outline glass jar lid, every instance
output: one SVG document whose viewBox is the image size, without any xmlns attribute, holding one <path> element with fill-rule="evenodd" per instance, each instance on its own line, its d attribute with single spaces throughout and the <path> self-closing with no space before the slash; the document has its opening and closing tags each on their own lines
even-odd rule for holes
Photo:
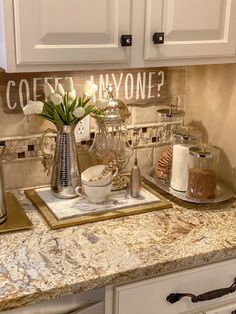
<svg viewBox="0 0 236 314">
<path fill-rule="evenodd" d="M 187 142 L 192 142 L 198 140 L 200 140 L 202 136 L 202 133 L 197 129 L 186 126 L 177 126 L 173 131 L 173 135 L 175 139 L 181 141 L 183 140 Z"/>
<path fill-rule="evenodd" d="M 181 109 L 180 109 L 175 105 L 171 105 L 164 108 L 162 108 L 157 110 L 157 114 L 161 116 L 163 118 L 174 118 L 183 117 L 185 115 L 185 111 Z"/>
<path fill-rule="evenodd" d="M 111 85 L 110 83 L 104 92 L 104 98 L 102 99 L 98 99 L 95 103 L 98 109 L 101 109 L 101 114 L 96 113 L 90 114 L 96 119 L 97 119 L 101 121 L 105 121 L 119 123 L 124 123 L 128 120 L 127 119 L 131 114 L 128 109 L 124 102 L 118 99 L 114 99 L 112 93 L 113 89 Z"/>
<path fill-rule="evenodd" d="M 190 155 L 195 157 L 200 158 L 209 159 L 217 157 L 219 154 L 219 150 L 217 148 L 210 146 L 212 145 L 202 144 L 204 145 L 190 147 L 189 150 Z"/>
</svg>

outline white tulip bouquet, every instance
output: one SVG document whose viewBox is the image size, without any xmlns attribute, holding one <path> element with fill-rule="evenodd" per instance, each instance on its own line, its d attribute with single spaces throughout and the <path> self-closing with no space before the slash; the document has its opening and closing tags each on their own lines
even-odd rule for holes
<svg viewBox="0 0 236 314">
<path fill-rule="evenodd" d="M 45 101 L 30 101 L 23 109 L 24 115 L 36 115 L 50 121 L 58 126 L 65 125 L 75 125 L 85 117 L 91 113 L 98 111 L 94 105 L 89 105 L 88 103 L 95 94 L 98 89 L 97 85 L 90 81 L 86 81 L 83 89 L 84 97 L 77 97 L 74 87 L 72 78 L 66 78 L 65 81 L 64 88 L 61 83 L 57 85 L 56 92 L 54 89 L 48 82 L 44 84 Z"/>
</svg>

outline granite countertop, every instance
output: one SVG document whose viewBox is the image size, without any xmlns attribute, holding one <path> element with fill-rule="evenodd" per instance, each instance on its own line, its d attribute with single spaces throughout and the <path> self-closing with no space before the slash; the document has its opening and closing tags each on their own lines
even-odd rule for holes
<svg viewBox="0 0 236 314">
<path fill-rule="evenodd" d="M 0 310 L 13 308 L 78 292 L 113 284 L 122 283 L 136 279 L 142 279 L 148 276 L 154 276 L 230 258 L 236 257 L 236 201 L 229 207 L 218 209 L 188 209 L 175 205 L 170 209 L 99 222 L 52 231 L 29 200 L 25 198 L 23 191 L 13 192 L 25 209 L 28 216 L 34 224 L 33 230 L 0 235 Z"/>
</svg>

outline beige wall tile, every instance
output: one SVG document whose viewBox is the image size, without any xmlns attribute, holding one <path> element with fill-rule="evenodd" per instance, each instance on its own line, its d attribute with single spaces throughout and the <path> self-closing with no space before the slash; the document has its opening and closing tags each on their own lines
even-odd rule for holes
<svg viewBox="0 0 236 314">
<path fill-rule="evenodd" d="M 236 64 L 225 64 L 223 65 L 218 65 L 196 66 L 188 67 L 187 73 L 186 102 L 186 122 L 201 128 L 205 134 L 205 138 L 222 149 L 222 157 L 224 161 L 221 162 L 220 172 L 227 181 L 234 181 L 234 187 L 236 191 L 236 147 L 235 143 L 236 125 Z"/>
<path fill-rule="evenodd" d="M 34 151 L 26 151 L 25 154 L 26 159 L 28 157 L 35 157 L 36 156 L 36 152 Z"/>
<path fill-rule="evenodd" d="M 15 151 L 16 153 L 25 152 L 29 149 L 28 148 L 27 146 L 19 146 L 15 148 Z"/>
<path fill-rule="evenodd" d="M 5 181 L 6 189 L 15 189 L 31 187 L 35 186 L 44 185 L 49 183 L 49 178 L 44 171 L 43 166 L 40 159 L 26 159 L 24 160 L 20 160 L 9 162 L 4 162 L 3 166 L 4 168 Z"/>
<path fill-rule="evenodd" d="M 158 118 L 156 112 L 157 110 L 161 108 L 172 104 L 174 105 L 178 105 L 182 108 L 184 108 L 185 104 L 185 100 L 184 95 L 178 95 L 180 96 L 169 97 L 166 99 L 161 99 L 157 102 L 152 104 L 140 105 L 133 105 L 132 112 L 132 123 L 134 126 L 139 124 L 144 125 L 142 124 L 156 123 Z"/>
<path fill-rule="evenodd" d="M 157 121 L 157 116 L 156 112 L 158 107 L 157 103 L 152 105 L 144 106 L 137 106 L 133 107 L 133 126 L 143 124 L 156 123 Z"/>
<path fill-rule="evenodd" d="M 150 148 L 142 148 L 137 150 L 137 155 L 139 166 L 141 170 L 141 173 L 144 174 L 146 173 L 146 169 L 151 167 L 153 163 L 153 147 L 148 147 Z M 134 163 L 135 154 L 133 153 L 125 169 L 125 171 L 131 171 L 132 168 Z"/>
<path fill-rule="evenodd" d="M 167 80 L 168 84 L 167 85 L 168 95 L 171 96 L 185 95 L 186 75 L 186 67 L 169 67 L 167 71 Z"/>
<path fill-rule="evenodd" d="M 94 129 L 95 131 L 97 127 L 96 123 L 96 120 L 94 118 L 90 117 L 90 130 L 94 131 Z"/>
<path fill-rule="evenodd" d="M 12 146 L 12 141 L 10 139 L 8 142 L 7 140 L 5 144 L 7 148 L 11 148 Z"/>
<path fill-rule="evenodd" d="M 185 95 L 178 95 L 177 98 L 177 104 L 180 108 L 184 109 L 186 104 L 185 97 Z"/>
<path fill-rule="evenodd" d="M 12 147 L 6 146 L 4 153 L 5 154 L 11 154 L 16 152 L 16 148 L 14 147 Z"/>
<path fill-rule="evenodd" d="M 11 153 L 9 154 L 4 154 L 3 159 L 3 160 L 10 161 L 14 160 L 18 158 L 18 154 L 16 153 Z"/>
<path fill-rule="evenodd" d="M 31 139 L 26 139 L 25 141 L 25 145 L 34 145 L 38 144 L 38 139 L 36 138 L 29 138 Z"/>
<path fill-rule="evenodd" d="M 48 121 L 45 120 L 38 117 L 30 116 L 27 117 L 20 113 L 16 114 L 7 114 L 4 112 L 2 107 L 0 107 L 0 138 L 8 137 L 21 136 L 25 136 L 35 134 L 39 134 L 46 130 L 48 128 L 54 128 L 53 124 Z"/>
<path fill-rule="evenodd" d="M 27 132 L 28 128 L 27 126 L 26 117 L 22 114 L 7 114 L 4 112 L 2 107 L 0 107 L 0 137 L 2 138 L 4 137 L 19 136 L 23 135 L 24 136 L 28 134 Z"/>
</svg>

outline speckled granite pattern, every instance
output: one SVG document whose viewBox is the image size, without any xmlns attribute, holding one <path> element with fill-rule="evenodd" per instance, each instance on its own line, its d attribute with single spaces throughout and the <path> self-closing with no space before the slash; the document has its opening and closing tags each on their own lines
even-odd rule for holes
<svg viewBox="0 0 236 314">
<path fill-rule="evenodd" d="M 22 191 L 16 191 L 16 195 L 26 210 L 27 214 L 34 224 L 34 230 L 0 235 L 0 310 L 19 307 L 26 304 L 33 303 L 103 286 L 158 275 L 229 258 L 236 257 L 236 202 L 229 208 L 213 210 L 186 209 L 174 204 L 174 208 L 143 214 L 52 231 L 46 224 L 32 204 L 24 196 Z"/>
</svg>

